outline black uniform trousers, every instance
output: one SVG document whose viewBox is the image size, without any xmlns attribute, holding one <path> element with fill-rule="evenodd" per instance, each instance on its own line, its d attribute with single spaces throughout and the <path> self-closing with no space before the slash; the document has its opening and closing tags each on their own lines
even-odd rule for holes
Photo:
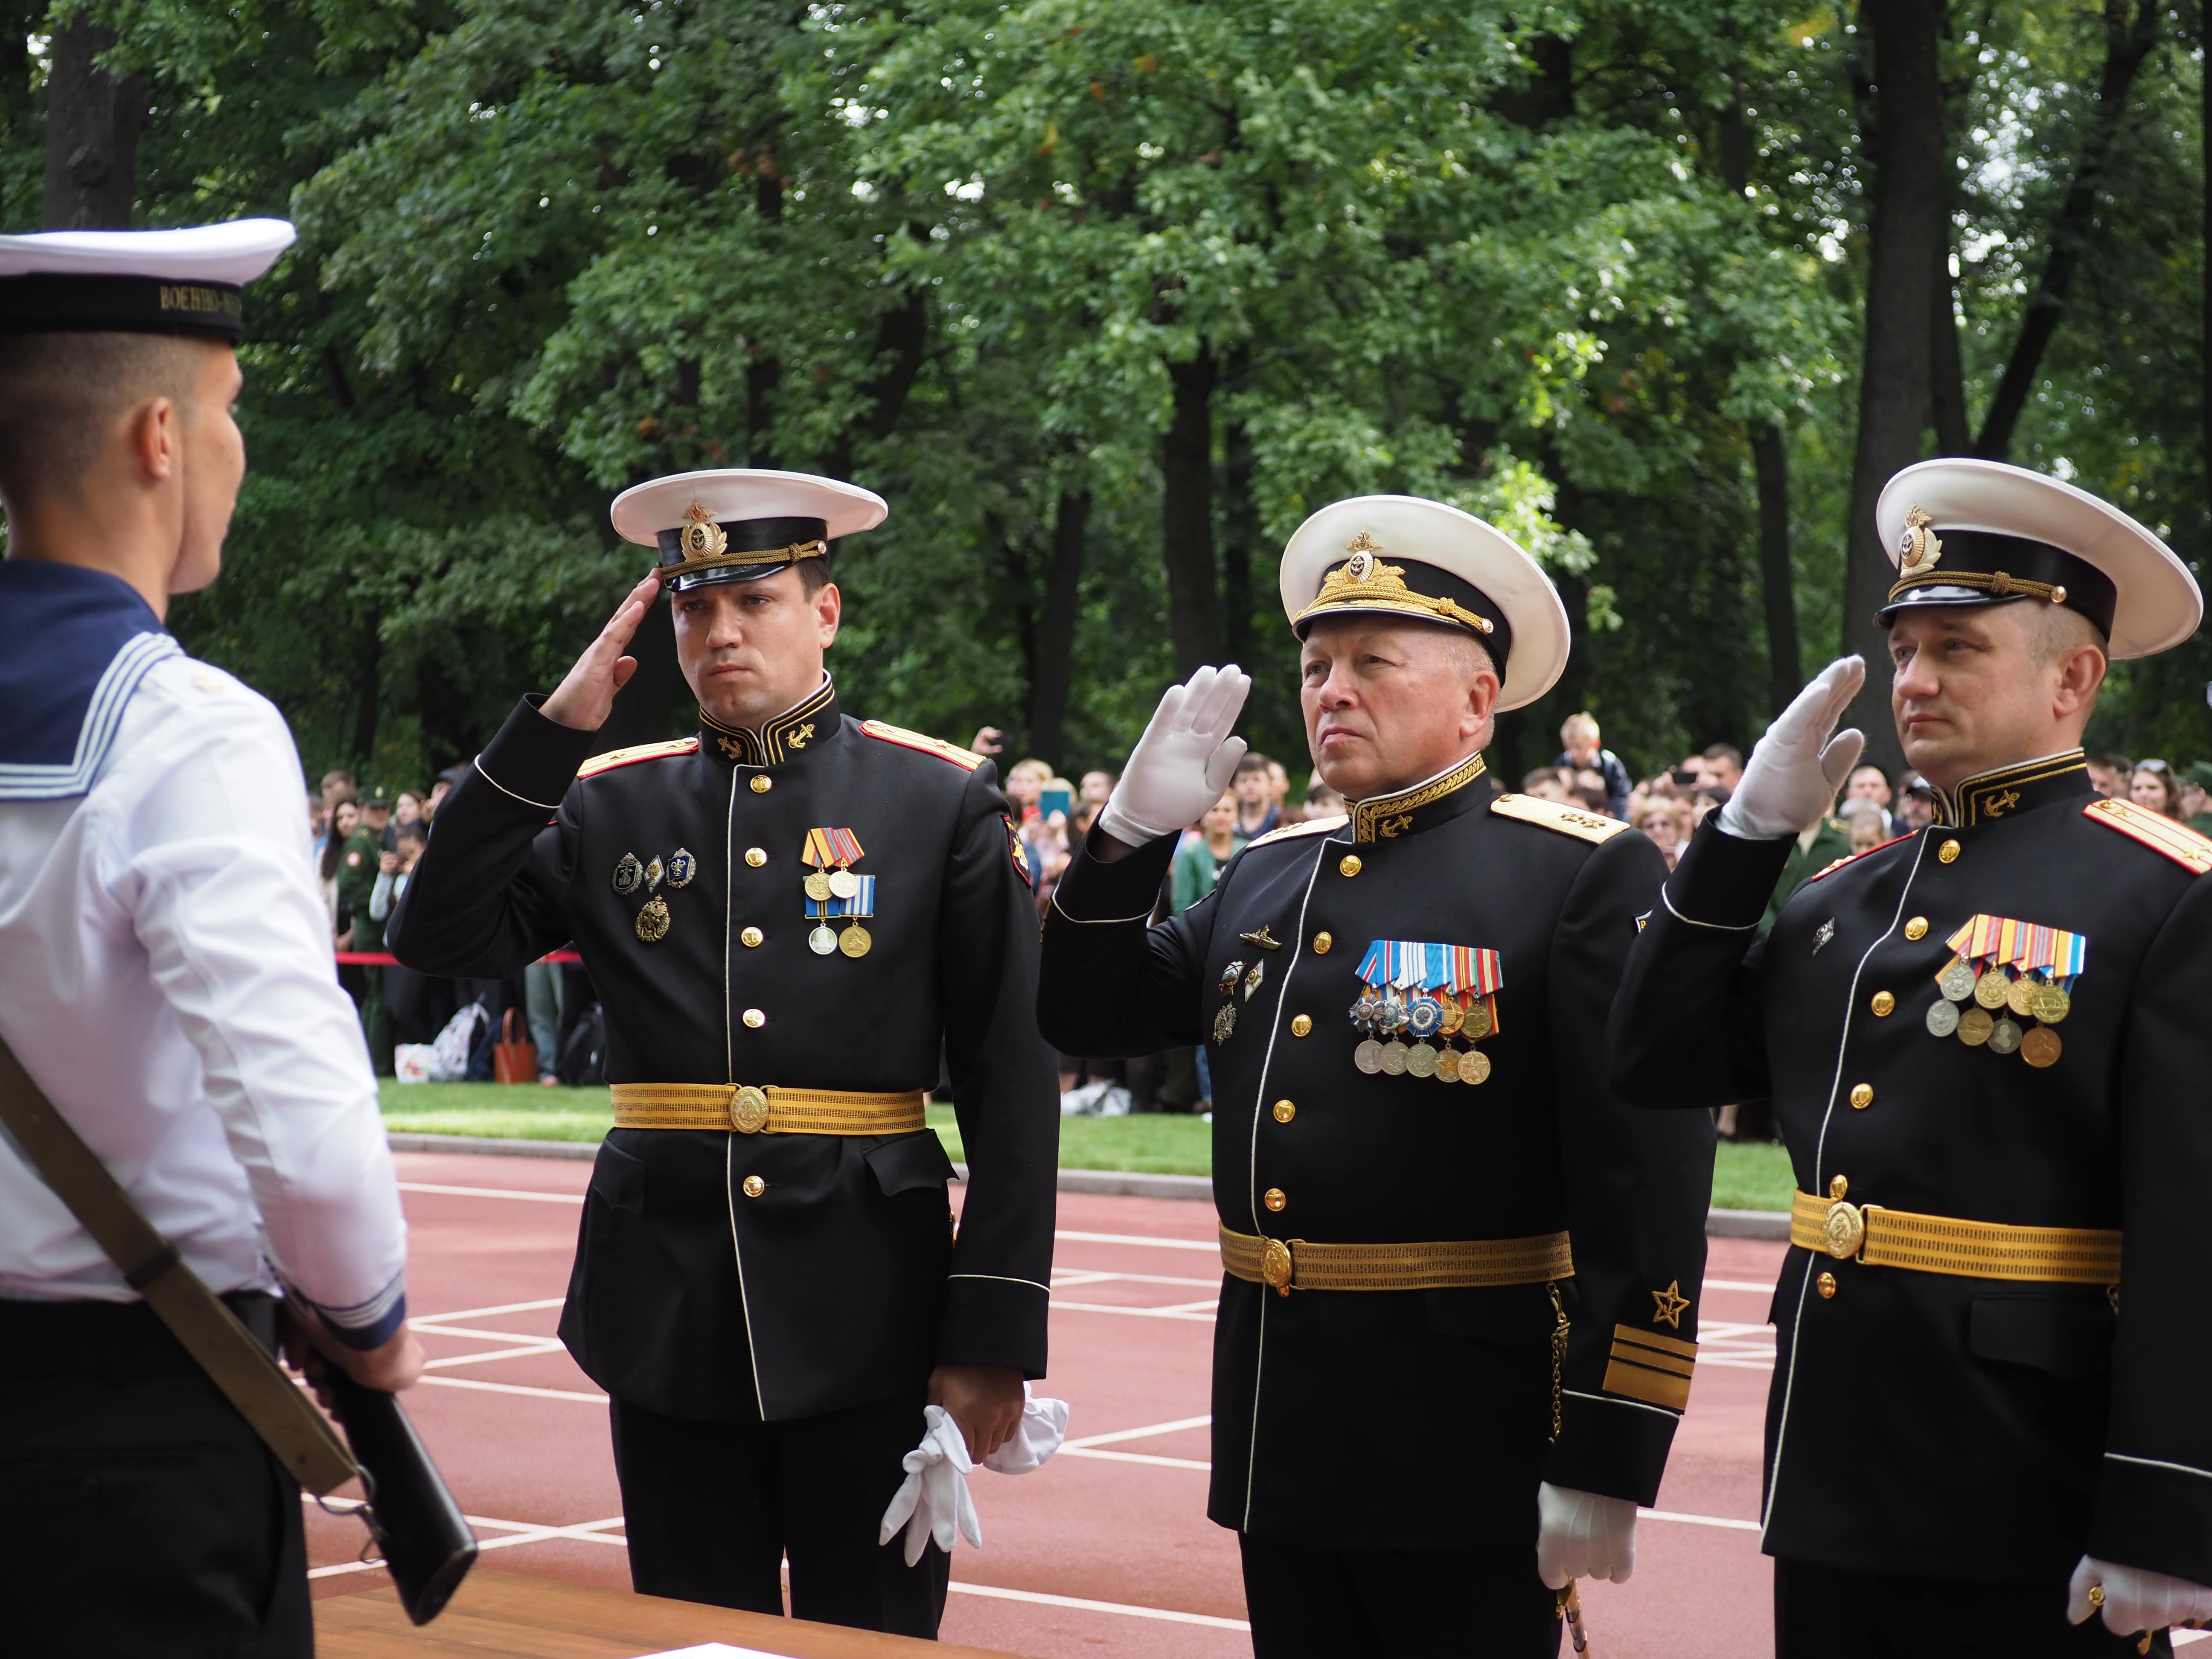
<svg viewBox="0 0 2212 1659">
<path fill-rule="evenodd" d="M 779 1565 L 788 1556 L 793 1617 L 933 1640 L 947 1594 L 949 1557 L 933 1542 L 912 1568 L 906 1565 L 902 1535 L 878 1545 L 880 1520 L 904 1479 L 902 1458 L 920 1443 L 926 1425 L 920 1390 L 908 1396 L 788 1421 L 701 1421 L 664 1415 L 617 1398 L 611 1402 L 613 1447 L 622 1493 L 633 1584 L 639 1592 L 769 1613 L 784 1612 Z"/>
<path fill-rule="evenodd" d="M 1360 1551 L 1313 1547 L 1238 1533 L 1255 1659 L 1411 1659 L 1464 1656 L 1468 1659 L 1549 1659 L 1559 1651 L 1561 1629 L 1555 1595 L 1538 1577 L 1533 1545 L 1507 1550 L 1421 1549 Z"/>
<path fill-rule="evenodd" d="M 143 1304 L 0 1301 L 0 1650 L 17 1659 L 299 1659 L 313 1652 L 300 1490 L 240 1415 Z M 264 1344 L 275 1348 L 276 1303 L 266 1295 L 225 1297 Z"/>
<path fill-rule="evenodd" d="M 2015 1585 L 1887 1575 L 1777 1559 L 1774 1572 L 1776 1659 L 2032 1659 L 2136 1654 L 2139 1638 L 2113 1636 L 2097 1613 L 2079 1627 L 2066 1623 L 2068 1593 L 2065 1585 Z M 2171 1655 L 2171 1641 L 2161 1632 L 2149 1650 L 2154 1654 Z"/>
</svg>

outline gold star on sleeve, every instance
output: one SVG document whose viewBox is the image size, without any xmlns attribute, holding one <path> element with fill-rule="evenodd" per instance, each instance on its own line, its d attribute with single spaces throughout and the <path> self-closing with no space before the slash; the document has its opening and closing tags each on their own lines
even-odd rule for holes
<svg viewBox="0 0 2212 1659">
<path fill-rule="evenodd" d="M 1681 1315 L 1691 1306 L 1690 1300 L 1680 1294 L 1678 1279 L 1662 1291 L 1651 1291 L 1657 1309 L 1653 1316 L 1653 1324 L 1663 1322 L 1671 1328 L 1679 1329 Z"/>
</svg>

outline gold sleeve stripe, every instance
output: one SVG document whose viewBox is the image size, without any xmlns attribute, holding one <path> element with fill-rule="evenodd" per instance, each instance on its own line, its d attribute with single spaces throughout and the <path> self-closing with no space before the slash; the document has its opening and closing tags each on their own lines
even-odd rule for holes
<svg viewBox="0 0 2212 1659">
<path fill-rule="evenodd" d="M 1697 1343 L 1669 1336 L 1659 1332 L 1626 1324 L 1616 1324 L 1613 1334 L 1615 1340 L 1636 1344 L 1694 1360 L 1699 1352 Z"/>
<path fill-rule="evenodd" d="M 1610 1350 L 1612 1358 L 1655 1370 L 1663 1370 L 1686 1377 L 1694 1374 L 1695 1360 L 1638 1347 L 1616 1340 Z"/>
<path fill-rule="evenodd" d="M 1652 1370 L 1614 1358 L 1609 1364 L 1602 1383 L 1604 1391 L 1678 1412 L 1686 1411 L 1691 1388 L 1690 1377 Z"/>
</svg>

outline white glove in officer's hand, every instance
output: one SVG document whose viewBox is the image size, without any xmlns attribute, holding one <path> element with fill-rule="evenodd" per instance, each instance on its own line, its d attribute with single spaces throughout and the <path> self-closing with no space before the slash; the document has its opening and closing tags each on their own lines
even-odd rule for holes
<svg viewBox="0 0 2212 1659">
<path fill-rule="evenodd" d="M 1129 846 L 1138 846 L 1181 830 L 1197 821 L 1225 790 L 1247 746 L 1243 739 L 1229 736 L 1249 690 L 1250 678 L 1232 664 L 1222 668 L 1201 667 L 1185 683 L 1166 691 L 1099 817 L 1100 828 Z"/>
<path fill-rule="evenodd" d="M 2152 1571 L 2103 1562 L 2084 1555 L 2075 1569 L 2069 1583 L 2069 1622 L 2082 1625 L 2094 1613 L 2090 1588 L 2101 1584 L 2104 1589 L 2102 1615 L 2109 1631 L 2122 1638 L 2187 1622 L 2212 1623 L 2212 1588 Z"/>
<path fill-rule="evenodd" d="M 1720 811 L 1719 829 L 1741 838 L 1772 840 L 1796 836 L 1826 811 L 1863 750 L 1864 738 L 1855 727 L 1828 736 L 1865 680 L 1865 660 L 1856 655 L 1834 661 L 1808 684 L 1759 739 L 1737 787 Z"/>
<path fill-rule="evenodd" d="M 939 1405 L 925 1407 L 926 1433 L 919 1446 L 903 1456 L 905 1480 L 894 1496 L 879 1525 L 879 1544 L 887 1544 L 904 1528 L 903 1554 L 908 1567 L 915 1564 L 932 1539 L 949 1554 L 960 1537 L 979 1549 L 981 1546 L 980 1524 L 966 1480 L 974 1468 L 960 1425 Z"/>
<path fill-rule="evenodd" d="M 1587 1578 L 1627 1583 L 1634 1567 L 1637 1506 L 1632 1501 L 1558 1487 L 1546 1482 L 1539 1486 L 1538 1571 L 1543 1583 L 1555 1591 L 1565 1588 L 1571 1580 Z"/>
</svg>

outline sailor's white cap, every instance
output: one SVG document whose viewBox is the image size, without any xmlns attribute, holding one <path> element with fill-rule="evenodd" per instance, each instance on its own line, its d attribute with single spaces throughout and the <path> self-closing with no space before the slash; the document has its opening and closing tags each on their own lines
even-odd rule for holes
<svg viewBox="0 0 2212 1659">
<path fill-rule="evenodd" d="M 161 230 L 75 230 L 0 236 L 0 331 L 150 331 L 214 335 L 236 342 L 242 331 L 241 291 L 245 284 L 264 275 L 296 238 L 293 225 L 278 219 L 253 218 L 211 225 Z"/>
</svg>

